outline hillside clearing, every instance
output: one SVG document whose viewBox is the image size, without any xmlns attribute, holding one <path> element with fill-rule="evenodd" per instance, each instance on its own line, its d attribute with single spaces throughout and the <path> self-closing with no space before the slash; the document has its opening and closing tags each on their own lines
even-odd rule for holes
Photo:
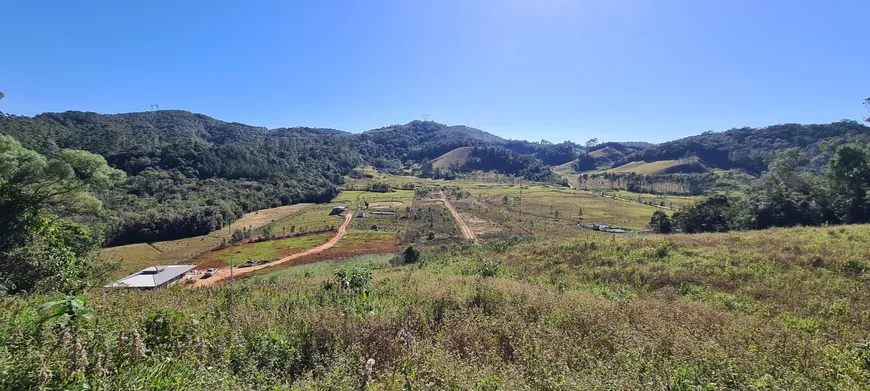
<svg viewBox="0 0 870 391">
<path fill-rule="evenodd" d="M 120 269 L 113 274 L 120 277 L 145 268 L 149 266 L 185 263 L 199 255 L 217 248 L 223 241 L 231 239 L 233 229 L 249 228 L 255 230 L 278 221 L 312 206 L 312 204 L 296 204 L 261 210 L 245 214 L 230 226 L 206 235 L 170 241 L 160 242 L 149 244 L 143 243 L 105 248 L 101 250 L 101 256 L 110 260 L 122 260 Z"/>
<path fill-rule="evenodd" d="M 653 175 L 679 173 L 699 173 L 707 171 L 704 167 L 697 162 L 693 162 L 689 163 L 682 160 L 664 160 L 651 162 L 637 161 L 628 163 L 621 166 L 612 168 L 604 171 L 610 173 L 633 173 L 647 175 Z"/>
<path fill-rule="evenodd" d="M 443 170 L 450 170 L 452 171 L 457 170 L 465 164 L 473 150 L 473 147 L 459 147 L 444 154 L 431 161 L 433 168 L 439 168 Z"/>
</svg>

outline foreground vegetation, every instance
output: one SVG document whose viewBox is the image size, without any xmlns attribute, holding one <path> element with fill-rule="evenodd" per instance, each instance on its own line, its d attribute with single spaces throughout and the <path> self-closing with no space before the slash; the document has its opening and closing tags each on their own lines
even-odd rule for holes
<svg viewBox="0 0 870 391">
<path fill-rule="evenodd" d="M 870 265 L 870 229 L 865 226 L 800 228 L 721 234 L 617 237 L 590 232 L 566 240 L 502 239 L 423 254 L 418 263 L 394 267 L 372 258 L 352 259 L 354 269 L 337 262 L 294 273 L 289 269 L 226 287 L 192 290 L 176 288 L 144 292 L 131 291 L 91 292 L 83 306 L 59 304 L 40 313 L 39 307 L 52 296 L 0 299 L 0 388 L 131 389 L 363 389 L 376 390 L 457 389 L 661 389 L 684 390 L 751 389 L 814 389 L 863 390 L 870 384 Z M 43 320 L 57 308 L 63 309 L 59 317 Z"/>
</svg>

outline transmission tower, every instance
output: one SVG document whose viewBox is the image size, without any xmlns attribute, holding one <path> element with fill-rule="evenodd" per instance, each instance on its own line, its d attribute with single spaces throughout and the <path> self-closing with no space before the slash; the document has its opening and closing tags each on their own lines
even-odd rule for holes
<svg viewBox="0 0 870 391">
<path fill-rule="evenodd" d="M 427 121 L 429 116 L 430 115 L 422 115 L 424 121 Z"/>
</svg>

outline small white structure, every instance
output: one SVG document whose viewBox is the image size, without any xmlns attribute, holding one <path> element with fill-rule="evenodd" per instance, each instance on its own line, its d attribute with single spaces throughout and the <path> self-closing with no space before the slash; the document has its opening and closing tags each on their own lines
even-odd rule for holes
<svg viewBox="0 0 870 391">
<path fill-rule="evenodd" d="M 105 286 L 108 288 L 126 288 L 149 289 L 168 285 L 179 280 L 189 271 L 197 267 L 196 265 L 162 265 L 149 267 Z"/>
</svg>

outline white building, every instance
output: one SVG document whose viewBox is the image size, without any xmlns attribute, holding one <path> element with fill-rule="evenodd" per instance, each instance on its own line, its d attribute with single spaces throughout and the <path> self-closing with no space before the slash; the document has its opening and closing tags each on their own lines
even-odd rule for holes
<svg viewBox="0 0 870 391">
<path fill-rule="evenodd" d="M 189 271 L 197 267 L 197 265 L 161 265 L 149 267 L 105 286 L 108 288 L 127 288 L 152 289 L 157 287 L 169 285 L 179 280 Z"/>
</svg>

